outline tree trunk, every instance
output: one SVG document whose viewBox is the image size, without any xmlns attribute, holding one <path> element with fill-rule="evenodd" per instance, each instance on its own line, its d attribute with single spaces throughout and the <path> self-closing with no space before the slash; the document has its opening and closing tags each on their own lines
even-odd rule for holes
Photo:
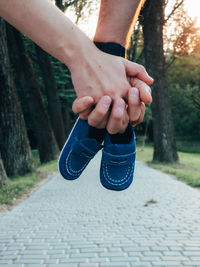
<svg viewBox="0 0 200 267">
<path fill-rule="evenodd" d="M 5 169 L 3 163 L 1 156 L 1 153 L 0 156 L 0 188 L 1 188 L 7 183 L 8 179 Z"/>
<path fill-rule="evenodd" d="M 62 111 L 64 123 L 65 131 L 67 137 L 70 133 L 74 123 L 75 119 L 73 120 L 71 117 L 71 115 L 69 111 L 69 107 L 68 107 L 69 105 L 66 99 L 63 99 L 62 102 Z"/>
<path fill-rule="evenodd" d="M 54 71 L 48 54 L 39 47 L 35 45 L 38 62 L 40 68 L 44 83 L 46 91 L 48 104 L 48 110 L 51 122 L 51 123 L 54 133 L 56 139 L 60 149 L 62 149 L 63 146 L 65 142 L 65 135 L 63 119 L 61 111 L 61 106 L 59 98 L 58 91 L 54 74 Z"/>
<path fill-rule="evenodd" d="M 28 102 L 29 103 L 33 122 L 36 136 L 37 140 L 38 147 L 41 163 L 56 159 L 59 152 L 57 144 L 54 136 L 49 118 L 45 107 L 37 80 L 34 72 L 33 67 L 26 50 L 21 34 L 15 29 L 11 26 L 7 24 L 7 30 L 9 41 L 9 48 L 12 56 L 11 57 L 12 63 L 17 74 L 16 76 L 21 88 L 23 89 Z"/>
<path fill-rule="evenodd" d="M 154 83 L 152 87 L 152 95 L 153 99 L 152 106 L 153 128 L 154 146 L 154 154 L 153 159 L 157 161 L 164 162 L 173 162 L 178 160 L 178 156 L 177 154 L 173 123 L 169 93 L 167 82 L 166 73 L 166 67 L 163 46 L 163 34 L 164 14 L 165 0 L 157 0 L 156 3 L 152 0 L 147 0 L 146 4 L 143 10 L 143 15 L 144 19 L 143 23 L 144 45 L 144 49 L 146 66 L 147 70 L 154 79 Z"/>
<path fill-rule="evenodd" d="M 0 91 L 1 95 L 0 100 L 0 150 L 6 172 L 9 175 L 13 175 L 22 174 L 26 172 L 32 171 L 34 166 L 30 147 L 28 139 L 23 115 L 13 78 L 10 72 L 10 65 L 8 52 L 7 45 L 5 23 L 0 17 Z"/>
</svg>

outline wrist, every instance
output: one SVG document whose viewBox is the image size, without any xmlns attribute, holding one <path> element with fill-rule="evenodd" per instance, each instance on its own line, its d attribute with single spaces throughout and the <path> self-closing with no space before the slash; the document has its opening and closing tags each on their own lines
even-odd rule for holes
<svg viewBox="0 0 200 267">
<path fill-rule="evenodd" d="M 76 67 L 76 69 L 83 66 L 85 63 L 86 65 L 87 58 L 91 56 L 92 55 L 94 50 L 98 50 L 97 49 L 91 40 L 82 32 L 78 29 L 76 29 L 73 35 L 73 39 L 70 43 L 68 39 L 65 46 L 64 44 L 63 48 L 63 63 L 68 67 L 70 71 L 73 71 Z"/>
</svg>

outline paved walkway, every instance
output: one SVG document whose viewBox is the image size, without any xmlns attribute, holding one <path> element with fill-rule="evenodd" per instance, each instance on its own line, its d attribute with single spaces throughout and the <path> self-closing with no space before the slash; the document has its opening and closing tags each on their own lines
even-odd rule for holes
<svg viewBox="0 0 200 267">
<path fill-rule="evenodd" d="M 58 266 L 71 267 L 112 266 L 116 267 L 129 266 L 200 266 L 200 192 L 160 172 L 147 167 L 144 163 L 137 163 L 136 167 L 135 180 L 130 188 L 122 192 L 114 192 L 104 189 L 99 183 L 98 172 L 100 161 L 100 153 L 88 167 L 86 172 L 76 181 L 66 181 L 57 174 L 27 199 L 0 219 L 0 266 L 53 266 Z"/>
</svg>

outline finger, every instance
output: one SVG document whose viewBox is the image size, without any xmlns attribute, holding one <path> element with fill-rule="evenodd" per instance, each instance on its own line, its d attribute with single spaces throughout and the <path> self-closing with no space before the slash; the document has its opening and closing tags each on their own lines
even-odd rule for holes
<svg viewBox="0 0 200 267">
<path fill-rule="evenodd" d="M 143 122 L 145 113 L 145 105 L 142 101 L 141 103 L 141 112 L 140 116 L 137 121 L 132 123 L 131 125 L 134 127 L 139 124 Z"/>
<path fill-rule="evenodd" d="M 85 97 L 78 98 L 77 97 L 73 103 L 72 108 L 72 109 L 74 113 L 80 113 L 85 111 L 86 110 L 91 108 L 94 103 L 94 99 L 92 97 L 88 96 L 83 96 Z"/>
<path fill-rule="evenodd" d="M 120 127 L 119 132 L 120 134 L 124 133 L 128 125 L 129 121 L 129 117 L 126 108 L 124 111 L 124 120 L 123 118 L 121 129 Z"/>
<path fill-rule="evenodd" d="M 93 109 L 92 108 L 88 108 L 88 109 L 80 113 L 79 112 L 79 117 L 84 120 L 88 120 L 88 117 L 91 112 Z"/>
<path fill-rule="evenodd" d="M 141 112 L 141 103 L 139 94 L 139 90 L 137 88 L 133 87 L 131 88 L 130 89 L 128 95 L 128 110 L 129 118 L 130 122 L 133 122 L 138 120 L 140 116 Z"/>
<path fill-rule="evenodd" d="M 101 122 L 100 125 L 99 123 L 97 127 L 96 125 L 96 128 L 101 129 L 107 128 L 106 127 L 109 117 L 110 112 L 108 111 L 104 118 Z"/>
<path fill-rule="evenodd" d="M 150 77 L 146 70 L 142 65 L 135 63 L 132 62 L 128 60 L 124 59 L 125 69 L 126 67 L 126 72 L 127 76 L 132 76 L 136 77 L 135 76 L 141 80 L 148 84 L 152 84 L 154 80 L 152 79 L 154 78 Z"/>
<path fill-rule="evenodd" d="M 134 87 L 138 88 L 141 101 L 145 103 L 146 104 L 150 104 L 152 102 L 151 89 L 146 83 L 142 81 L 137 78 L 131 77 L 130 83 L 132 87 Z"/>
<path fill-rule="evenodd" d="M 111 134 L 114 134 L 120 132 L 120 131 L 123 127 L 124 114 L 125 110 L 125 103 L 123 99 L 119 98 L 120 99 L 115 100 L 113 105 L 109 120 L 106 129 L 107 127 L 107 131 Z"/>
<path fill-rule="evenodd" d="M 111 97 L 107 96 L 103 96 L 99 101 L 96 106 L 91 112 L 88 117 L 88 124 L 94 127 L 98 127 L 105 118 L 108 112 L 109 112 L 109 108 L 112 102 L 112 101 Z"/>
</svg>

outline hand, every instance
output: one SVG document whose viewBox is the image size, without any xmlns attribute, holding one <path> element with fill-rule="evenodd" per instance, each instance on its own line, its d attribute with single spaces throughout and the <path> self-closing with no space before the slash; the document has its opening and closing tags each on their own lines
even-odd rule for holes
<svg viewBox="0 0 200 267">
<path fill-rule="evenodd" d="M 147 84 L 151 84 L 153 80 L 147 73 L 144 67 L 138 64 L 129 61 L 123 58 L 107 54 L 99 50 L 94 46 L 94 49 L 90 49 L 84 53 L 80 53 L 85 57 L 81 58 L 70 67 L 70 69 L 75 90 L 78 98 L 85 96 L 91 96 L 94 100 L 95 105 L 102 96 L 106 95 L 111 97 L 113 101 L 119 98 L 126 98 L 129 90 L 131 86 L 127 79 L 128 76 L 132 76 L 136 77 Z"/>
<path fill-rule="evenodd" d="M 103 128 L 107 128 L 108 132 L 111 134 L 118 133 L 118 132 L 122 133 L 126 130 L 128 123 L 129 119 L 126 107 L 125 101 L 122 99 L 117 99 L 112 106 L 112 101 L 111 97 L 107 96 L 103 96 L 99 101 L 93 110 L 92 107 L 94 107 L 94 99 L 88 96 L 86 96 L 81 98 L 75 100 L 73 104 L 72 109 L 75 113 L 79 113 L 80 118 L 83 119 L 88 120 L 89 125 L 100 129 Z M 111 106 L 112 108 L 111 112 L 110 113 Z"/>
</svg>

